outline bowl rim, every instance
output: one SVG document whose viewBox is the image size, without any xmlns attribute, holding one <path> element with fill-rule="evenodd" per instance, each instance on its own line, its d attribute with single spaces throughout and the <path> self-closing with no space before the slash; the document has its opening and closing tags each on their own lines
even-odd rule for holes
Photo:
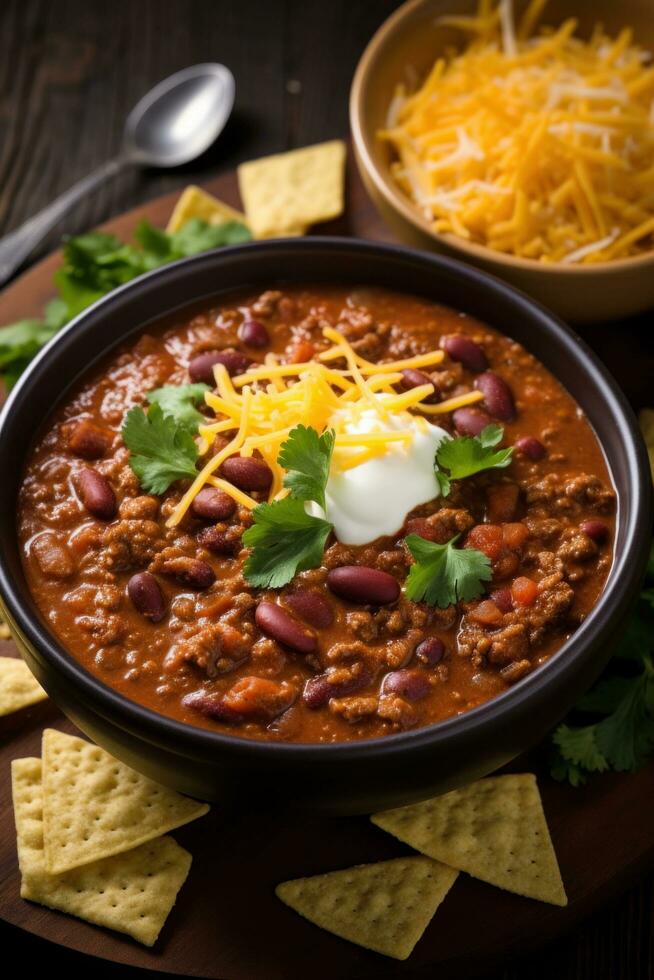
<svg viewBox="0 0 654 980">
<path fill-rule="evenodd" d="M 350 89 L 349 104 L 349 117 L 354 145 L 361 165 L 387 204 L 421 232 L 436 241 L 477 260 L 534 274 L 590 277 L 596 274 L 610 275 L 623 273 L 654 265 L 654 247 L 642 255 L 630 256 L 588 264 L 565 263 L 561 261 L 545 263 L 532 259 L 506 253 L 475 242 L 470 242 L 450 232 L 442 233 L 435 231 L 417 208 L 390 177 L 386 177 L 375 163 L 371 147 L 376 136 L 369 133 L 365 120 L 366 113 L 365 94 L 370 74 L 379 55 L 392 40 L 394 34 L 399 26 L 421 8 L 431 4 L 435 0 L 407 0 L 382 22 L 367 44 L 357 64 Z"/>
<path fill-rule="evenodd" d="M 197 255 L 157 269 L 121 286 L 80 313 L 44 347 L 17 382 L 0 414 L 0 454 L 6 429 L 19 423 L 18 409 L 47 371 L 48 356 L 54 347 L 69 340 L 74 332 L 98 332 L 125 295 L 148 292 L 171 274 L 181 282 L 196 267 L 207 266 L 213 272 L 223 257 L 235 258 L 257 251 L 262 262 L 274 251 L 305 250 L 324 262 L 325 253 L 344 250 L 360 253 L 372 260 L 381 256 L 454 275 L 470 288 L 501 296 L 530 321 L 534 329 L 544 331 L 555 344 L 584 365 L 585 383 L 594 387 L 619 426 L 630 464 L 629 496 L 632 504 L 622 552 L 614 557 L 605 587 L 592 611 L 571 637 L 540 667 L 502 693 L 460 715 L 411 730 L 372 738 L 330 743 L 268 741 L 217 732 L 179 721 L 133 701 L 90 672 L 61 645 L 23 596 L 30 593 L 13 577 L 7 552 L 11 546 L 0 536 L 0 605 L 14 631 L 86 699 L 85 704 L 110 723 L 122 722 L 129 733 L 185 757 L 198 756 L 215 759 L 217 749 L 246 760 L 278 760 L 328 764 L 340 758 L 351 763 L 371 755 L 389 757 L 405 751 L 442 747 L 455 740 L 492 730 L 503 716 L 516 718 L 538 692 L 546 693 L 573 676 L 578 663 L 592 655 L 608 625 L 627 613 L 641 580 L 649 552 L 649 537 L 639 533 L 644 523 L 651 524 L 651 485 L 648 457 L 631 408 L 606 367 L 575 332 L 541 304 L 489 273 L 451 258 L 396 245 L 348 238 L 319 236 L 253 242 Z M 143 324 L 165 318 L 170 307 L 145 320 Z M 98 358 L 121 343 L 103 343 Z M 184 298 L 181 310 L 203 299 Z"/>
</svg>

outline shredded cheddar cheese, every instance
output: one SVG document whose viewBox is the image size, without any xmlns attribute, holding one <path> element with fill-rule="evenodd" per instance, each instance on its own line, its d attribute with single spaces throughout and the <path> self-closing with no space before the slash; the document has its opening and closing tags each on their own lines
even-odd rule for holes
<svg viewBox="0 0 654 980">
<path fill-rule="evenodd" d="M 334 457 L 340 470 L 346 470 L 387 452 L 390 445 L 408 444 L 414 435 L 413 430 L 396 428 L 391 431 L 356 433 L 346 431 L 345 422 L 372 410 L 381 419 L 415 410 L 421 413 L 412 420 L 425 427 L 424 415 L 444 414 L 481 400 L 483 393 L 472 391 L 435 404 L 425 402 L 433 393 L 433 386 L 429 383 L 398 394 L 393 386 L 401 379 L 403 369 L 433 367 L 440 363 L 445 355 L 439 350 L 409 358 L 375 364 L 359 356 L 341 333 L 327 326 L 322 334 L 332 345 L 313 361 L 281 365 L 273 354 L 268 354 L 264 363 L 234 378 L 230 377 L 224 365 L 216 365 L 214 371 L 216 390 L 205 394 L 206 405 L 216 413 L 216 421 L 208 420 L 198 428 L 198 446 L 200 457 L 208 456 L 217 435 L 232 434 L 231 440 L 208 459 L 168 519 L 168 527 L 177 525 L 200 490 L 207 485 L 219 488 L 231 496 L 242 506 L 252 510 L 258 502 L 217 474 L 223 462 L 231 455 L 251 456 L 256 452 L 263 458 L 274 474 L 268 500 L 281 499 L 286 493 L 283 484 L 284 471 L 277 461 L 281 445 L 298 423 L 313 427 L 320 434 L 328 428 L 335 432 Z M 346 368 L 331 367 L 331 361 L 345 361 Z"/>
<path fill-rule="evenodd" d="M 387 128 L 378 135 L 390 144 L 397 157 L 391 167 L 396 180 L 437 231 L 456 235 L 499 251 L 545 262 L 592 263 L 635 255 L 653 247 L 654 227 L 654 67 L 651 54 L 634 43 L 630 28 L 611 39 L 597 26 L 587 41 L 575 36 L 576 19 L 567 19 L 559 28 L 532 33 L 547 0 L 532 0 L 515 29 L 511 0 L 492 6 L 489 0 L 481 0 L 477 17 L 442 17 L 439 22 L 467 33 L 471 38 L 465 50 L 438 59 L 419 91 L 409 94 L 400 86 L 389 108 Z"/>
</svg>

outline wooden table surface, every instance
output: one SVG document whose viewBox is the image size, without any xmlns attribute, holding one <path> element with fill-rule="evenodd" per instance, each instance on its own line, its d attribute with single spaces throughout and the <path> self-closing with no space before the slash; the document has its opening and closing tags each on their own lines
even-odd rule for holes
<svg viewBox="0 0 654 980">
<path fill-rule="evenodd" d="M 200 161 L 167 174 L 153 171 L 127 172 L 79 205 L 34 255 L 41 256 L 56 247 L 61 234 L 84 231 L 137 204 L 193 181 L 201 182 L 243 160 L 347 133 L 347 95 L 354 66 L 368 38 L 397 3 L 391 0 L 133 0 L 1 0 L 0 5 L 0 236 L 18 225 L 74 181 L 119 151 L 123 118 L 133 103 L 157 80 L 191 63 L 221 60 L 233 70 L 237 84 L 236 110 L 222 138 Z M 644 980 L 653 973 L 654 881 L 651 876 L 618 902 L 596 914 L 561 943 L 522 963 L 508 963 L 502 973 L 487 980 Z M 0 923 L 0 941 L 5 959 L 13 955 L 27 966 L 47 957 L 51 969 L 67 969 L 69 976 L 130 977 L 132 973 L 63 950 Z M 628 370 L 633 348 L 626 352 L 622 370 Z M 631 335 L 638 337 L 645 322 Z"/>
</svg>

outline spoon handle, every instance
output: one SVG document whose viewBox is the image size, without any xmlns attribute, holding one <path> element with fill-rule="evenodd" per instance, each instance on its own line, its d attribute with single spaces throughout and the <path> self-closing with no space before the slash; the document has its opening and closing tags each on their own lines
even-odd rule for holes
<svg viewBox="0 0 654 980">
<path fill-rule="evenodd" d="M 125 157 L 118 157 L 104 164 L 76 183 L 69 189 L 18 228 L 0 240 L 0 287 L 4 284 L 45 236 L 77 201 L 107 179 L 115 175 L 130 161 Z"/>
</svg>

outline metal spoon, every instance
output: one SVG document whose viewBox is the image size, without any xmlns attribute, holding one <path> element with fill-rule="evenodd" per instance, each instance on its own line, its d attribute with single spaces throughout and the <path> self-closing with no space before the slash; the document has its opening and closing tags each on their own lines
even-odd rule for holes
<svg viewBox="0 0 654 980">
<path fill-rule="evenodd" d="M 223 129 L 233 109 L 235 85 L 232 73 L 222 64 L 207 63 L 186 68 L 161 81 L 137 103 L 126 120 L 122 149 L 119 155 L 79 181 L 45 208 L 0 241 L 0 287 L 5 282 L 72 205 L 96 187 L 128 166 L 175 167 L 189 162 L 207 150 Z"/>
</svg>

